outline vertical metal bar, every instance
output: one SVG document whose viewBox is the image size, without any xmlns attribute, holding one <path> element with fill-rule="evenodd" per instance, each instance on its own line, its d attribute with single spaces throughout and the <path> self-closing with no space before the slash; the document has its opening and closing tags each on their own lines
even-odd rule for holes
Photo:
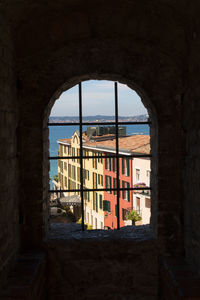
<svg viewBox="0 0 200 300">
<path fill-rule="evenodd" d="M 116 132 L 116 156 L 117 156 L 116 160 L 117 164 L 116 168 L 117 176 L 117 228 L 119 231 L 120 227 L 120 204 L 119 197 L 120 189 L 119 191 L 120 186 L 119 179 L 119 155 L 118 157 L 119 151 L 119 147 L 118 130 L 118 87 L 117 82 L 114 83 L 115 97 L 115 114 Z"/>
<path fill-rule="evenodd" d="M 81 194 L 81 203 L 82 221 L 82 231 L 84 231 L 84 207 L 83 190 L 83 161 L 82 154 L 83 156 L 82 141 L 82 85 L 80 81 L 79 86 L 79 112 L 80 130 L 80 172 Z"/>
</svg>

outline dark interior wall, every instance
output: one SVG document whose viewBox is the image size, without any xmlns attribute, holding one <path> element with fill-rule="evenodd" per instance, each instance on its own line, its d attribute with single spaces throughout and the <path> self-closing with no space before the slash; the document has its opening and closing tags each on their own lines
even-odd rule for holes
<svg viewBox="0 0 200 300">
<path fill-rule="evenodd" d="M 188 259 L 200 267 L 199 254 L 200 245 L 199 226 L 199 137 L 199 60 L 200 46 L 199 42 L 200 26 L 199 22 L 200 8 L 199 1 L 176 0 L 161 1 L 111 1 L 79 1 L 54 1 L 27 1 L 5 1 L 1 8 L 11 26 L 17 64 L 20 122 L 19 134 L 16 135 L 17 120 L 15 79 L 13 63 L 13 47 L 7 25 L 1 17 L 1 33 L 0 37 L 1 49 L 0 62 L 1 109 L 1 153 L 2 167 L 0 172 L 2 189 L 0 205 L 3 217 L 0 225 L 2 229 L 0 233 L 2 239 L 1 248 L 3 267 L 17 247 L 19 238 L 17 231 L 17 187 L 16 136 L 18 140 L 20 163 L 20 186 L 21 232 L 25 247 L 37 247 L 41 244 L 48 226 L 47 192 L 48 186 L 48 164 L 46 159 L 48 154 L 48 130 L 44 125 L 47 118 L 47 109 L 57 97 L 54 95 L 84 79 L 108 79 L 121 81 L 136 89 L 144 98 L 144 103 L 156 116 L 152 152 L 154 161 L 153 172 L 154 200 L 152 206 L 152 227 L 160 242 L 162 253 L 179 254 L 185 250 Z"/>
<path fill-rule="evenodd" d="M 157 249 L 156 242 L 146 225 L 133 228 L 127 227 L 120 231 L 103 231 L 99 230 L 91 231 L 86 231 L 83 235 L 78 231 L 73 231 L 70 227 L 70 233 L 66 224 L 57 224 L 53 225 L 49 234 L 46 248 L 48 263 L 48 291 L 49 299 L 53 300 L 70 299 L 86 299 L 90 300 L 95 299 L 99 300 L 120 299 L 154 300 L 157 299 L 158 285 L 158 268 Z"/>
<path fill-rule="evenodd" d="M 192 15 L 192 20 L 188 28 L 188 41 L 187 46 L 188 48 L 187 67 L 185 75 L 186 87 L 183 97 L 183 128 L 185 136 L 186 149 L 185 154 L 185 162 L 183 175 L 184 205 L 184 220 L 185 244 L 186 258 L 198 271 L 200 274 L 200 78 L 199 74 L 200 70 L 200 24 L 199 20 L 200 10 L 195 0 L 193 6 L 192 4 L 188 13 Z"/>
<path fill-rule="evenodd" d="M 28 7 L 15 28 L 16 32 L 15 39 L 18 61 L 20 85 L 21 138 L 23 142 L 20 144 L 21 162 L 21 197 L 23 204 L 25 242 L 29 241 L 29 245 L 38 244 L 38 240 L 42 241 L 47 224 L 48 214 L 47 207 L 44 221 L 42 211 L 46 207 L 48 183 L 48 162 L 44 164 L 42 153 L 48 154 L 48 130 L 43 125 L 43 119 L 47 120 L 47 107 L 53 103 L 58 93 L 82 80 L 91 79 L 103 79 L 118 80 L 125 83 L 134 88 L 144 97 L 144 104 L 149 108 L 154 124 L 152 144 L 153 166 L 153 181 L 152 227 L 165 254 L 178 254 L 183 251 L 182 200 L 182 168 L 183 138 L 181 126 L 182 110 L 182 98 L 185 82 L 183 77 L 185 70 L 185 63 L 187 55 L 186 34 L 185 30 L 188 21 L 183 10 L 185 3 L 179 9 L 174 5 L 168 5 L 162 1 L 142 1 L 138 2 L 124 1 L 118 1 L 116 6 L 115 1 L 88 1 L 83 5 L 83 1 L 59 3 L 49 2 L 48 7 L 37 4 Z M 34 186 L 34 193 L 30 193 L 30 188 Z"/>
<path fill-rule="evenodd" d="M 18 172 L 17 149 L 17 138 L 16 140 L 17 133 L 18 115 L 17 108 L 16 85 L 14 54 L 13 45 L 8 25 L 1 15 L 0 17 L 0 191 L 1 189 L 0 198 L 0 211 L 1 213 L 0 222 L 0 284 L 1 284 L 7 272 L 7 268 L 17 252 L 19 243 L 18 212 Z"/>
</svg>

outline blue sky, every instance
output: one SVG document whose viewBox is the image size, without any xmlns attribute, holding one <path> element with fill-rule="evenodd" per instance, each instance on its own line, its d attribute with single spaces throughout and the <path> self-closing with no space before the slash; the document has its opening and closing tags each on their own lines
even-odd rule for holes
<svg viewBox="0 0 200 300">
<path fill-rule="evenodd" d="M 83 116 L 102 115 L 114 115 L 115 110 L 114 103 L 114 82 L 101 80 L 102 81 L 93 80 L 82 82 L 82 106 Z M 148 113 L 141 101 L 141 99 L 136 92 L 126 86 L 126 85 L 118 83 L 118 108 L 120 116 L 133 116 Z M 59 99 L 55 103 L 53 107 L 51 112 L 51 116 L 78 116 L 79 112 L 79 108 L 78 103 L 79 99 L 78 94 L 78 84 L 76 86 L 65 92 L 63 92 Z"/>
</svg>

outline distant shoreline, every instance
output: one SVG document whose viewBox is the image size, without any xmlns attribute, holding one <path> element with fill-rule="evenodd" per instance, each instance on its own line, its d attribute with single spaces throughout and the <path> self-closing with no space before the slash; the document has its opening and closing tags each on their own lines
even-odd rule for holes
<svg viewBox="0 0 200 300">
<path fill-rule="evenodd" d="M 52 123 L 59 123 L 64 122 L 69 123 L 78 123 L 79 121 L 79 117 L 77 116 L 50 116 L 49 118 L 49 122 Z M 98 115 L 94 116 L 83 116 L 82 119 L 85 122 L 96 122 L 94 123 L 103 122 L 111 122 L 115 121 L 115 117 L 113 116 L 109 116 Z M 118 116 L 118 120 L 120 121 L 134 122 L 143 122 L 148 121 L 148 115 L 146 114 L 142 114 L 144 115 L 130 116 Z"/>
</svg>

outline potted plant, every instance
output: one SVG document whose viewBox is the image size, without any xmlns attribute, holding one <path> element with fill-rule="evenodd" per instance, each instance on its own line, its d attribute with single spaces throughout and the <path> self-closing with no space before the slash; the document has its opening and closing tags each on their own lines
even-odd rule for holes
<svg viewBox="0 0 200 300">
<path fill-rule="evenodd" d="M 135 223 L 138 221 L 142 220 L 142 218 L 139 213 L 135 210 L 130 210 L 132 211 L 128 211 L 126 215 L 126 219 L 129 220 L 133 221 L 132 222 L 132 226 L 133 224 L 135 227 Z"/>
</svg>

